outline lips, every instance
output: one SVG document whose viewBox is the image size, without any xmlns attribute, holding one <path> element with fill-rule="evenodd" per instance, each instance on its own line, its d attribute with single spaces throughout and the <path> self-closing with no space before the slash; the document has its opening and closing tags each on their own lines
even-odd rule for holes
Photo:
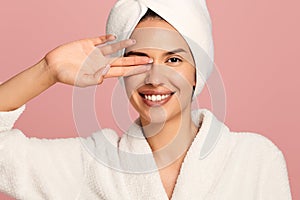
<svg viewBox="0 0 300 200">
<path fill-rule="evenodd" d="M 153 106 L 161 106 L 167 103 L 175 93 L 175 92 L 168 91 L 164 91 L 147 90 L 143 91 L 140 91 L 139 94 L 142 98 L 143 102 L 147 105 L 152 107 Z"/>
</svg>

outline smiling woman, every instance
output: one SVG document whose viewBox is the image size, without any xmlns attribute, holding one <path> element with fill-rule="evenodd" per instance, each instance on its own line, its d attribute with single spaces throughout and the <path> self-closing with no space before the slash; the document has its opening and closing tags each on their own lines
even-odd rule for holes
<svg viewBox="0 0 300 200">
<path fill-rule="evenodd" d="M 204 1 L 189 0 L 175 3 L 171 0 L 152 1 L 148 0 L 119 0 L 111 11 L 107 24 L 107 36 L 84 39 L 65 44 L 49 52 L 40 62 L 12 78 L 0 86 L 0 170 L 0 190 L 20 199 L 171 199 L 244 199 L 280 199 L 284 200 L 291 199 L 288 176 L 284 157 L 280 149 L 268 139 L 256 133 L 244 132 L 233 132 L 209 110 L 205 109 L 192 110 L 192 102 L 202 90 L 213 68 L 213 47 L 210 18 Z M 100 85 L 106 78 L 119 77 L 124 81 L 127 95 L 131 103 L 139 114 L 138 118 L 120 138 L 113 129 L 101 129 L 90 136 L 65 139 L 47 140 L 26 137 L 19 129 L 13 129 L 14 123 L 24 110 L 26 102 L 58 82 L 81 87 Z M 108 57 L 116 53 L 124 57 Z M 180 12 L 184 6 L 190 12 Z M 117 37 L 108 33 L 115 33 Z"/>
</svg>

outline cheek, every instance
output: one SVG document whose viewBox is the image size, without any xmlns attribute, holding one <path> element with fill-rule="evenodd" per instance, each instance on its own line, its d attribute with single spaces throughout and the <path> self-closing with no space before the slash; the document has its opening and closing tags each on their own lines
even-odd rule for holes
<svg viewBox="0 0 300 200">
<path fill-rule="evenodd" d="M 146 76 L 145 74 L 138 74 L 140 75 L 135 75 L 127 77 L 124 77 L 124 81 L 126 92 L 129 99 L 137 89 L 143 85 L 144 85 L 144 81 Z"/>
<path fill-rule="evenodd" d="M 195 86 L 196 84 L 196 74 L 195 67 L 191 66 L 189 67 L 187 67 L 189 68 L 182 73 L 184 73 L 183 76 L 185 76 L 191 86 Z"/>
<path fill-rule="evenodd" d="M 186 92 L 192 90 L 193 86 L 194 86 L 196 81 L 195 78 L 196 74 L 195 73 L 195 68 L 193 67 L 185 67 L 181 69 L 177 69 L 175 73 L 172 73 L 172 77 L 170 77 L 170 79 L 174 85 L 176 85 L 177 88 L 180 88 L 182 92 L 184 92 L 182 90 L 186 90 Z"/>
</svg>

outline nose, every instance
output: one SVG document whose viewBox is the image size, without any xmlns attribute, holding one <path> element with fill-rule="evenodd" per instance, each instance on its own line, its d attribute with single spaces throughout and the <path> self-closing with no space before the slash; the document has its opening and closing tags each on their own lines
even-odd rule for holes
<svg viewBox="0 0 300 200">
<path fill-rule="evenodd" d="M 152 64 L 151 68 L 147 73 L 147 75 L 145 79 L 145 84 L 148 84 L 152 85 L 156 87 L 163 84 L 164 82 L 164 76 L 162 68 L 164 66 L 162 66 L 158 64 Z"/>
</svg>

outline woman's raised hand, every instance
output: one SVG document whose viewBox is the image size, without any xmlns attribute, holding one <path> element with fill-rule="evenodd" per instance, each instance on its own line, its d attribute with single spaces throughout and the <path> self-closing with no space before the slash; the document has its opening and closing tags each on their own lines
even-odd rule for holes
<svg viewBox="0 0 300 200">
<path fill-rule="evenodd" d="M 53 76 L 54 80 L 57 82 L 83 87 L 102 83 L 104 78 L 124 76 L 132 75 L 145 72 L 151 68 L 148 64 L 153 61 L 148 57 L 140 57 L 142 56 L 112 58 L 111 55 L 127 47 L 134 45 L 135 41 L 130 39 L 114 43 L 108 44 L 106 43 L 115 40 L 115 36 L 111 35 L 104 36 L 79 40 L 59 46 L 48 53 L 46 55 L 44 59 L 47 67 Z"/>
<path fill-rule="evenodd" d="M 58 82 L 83 87 L 94 85 L 102 83 L 103 79 L 111 77 L 127 76 L 144 72 L 150 69 L 150 65 L 146 65 L 152 62 L 150 58 L 137 56 L 127 57 L 113 58 L 109 56 L 118 51 L 128 47 L 134 44 L 134 41 L 130 40 L 130 39 L 111 44 L 106 43 L 115 40 L 115 36 L 110 35 L 99 37 L 79 40 L 59 46 L 48 53 L 37 63 L 31 67 L 26 69 L 3 83 L 0 86 L 0 111 L 8 111 L 16 109 Z M 96 45 L 102 45 L 99 47 Z"/>
</svg>

